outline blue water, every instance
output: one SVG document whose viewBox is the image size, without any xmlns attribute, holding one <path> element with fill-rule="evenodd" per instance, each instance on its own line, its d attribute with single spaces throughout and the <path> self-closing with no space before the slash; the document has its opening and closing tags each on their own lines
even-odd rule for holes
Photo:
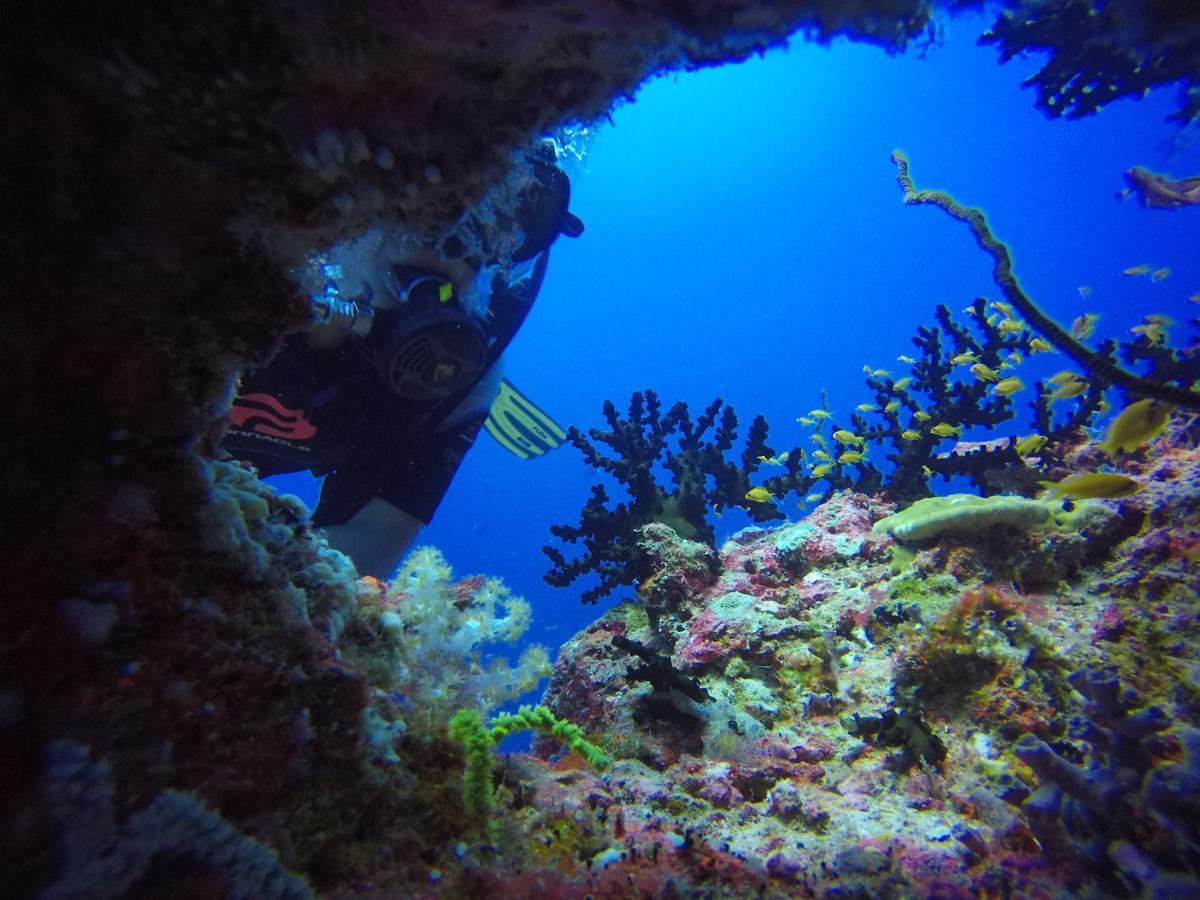
<svg viewBox="0 0 1200 900">
<path fill-rule="evenodd" d="M 875 48 L 843 42 L 824 48 L 801 42 L 739 65 L 657 79 L 601 126 L 583 163 L 573 168 L 573 210 L 588 226 L 581 239 L 557 241 L 542 294 L 508 355 L 508 375 L 561 423 L 600 427 L 602 402 L 611 398 L 623 412 L 632 391 L 652 387 L 668 405 L 682 398 L 696 414 L 717 395 L 736 407 L 744 429 L 756 412 L 766 415 L 776 451 L 806 444 L 808 431 L 794 420 L 828 396 L 829 409 L 845 414 L 871 397 L 863 383 L 863 364 L 901 372 L 898 354 L 914 354 L 910 339 L 941 302 L 958 311 L 978 296 L 1001 297 L 990 279 L 991 259 L 977 248 L 965 226 L 932 207 L 905 207 L 888 156 L 895 146 L 907 151 L 916 186 L 948 190 L 962 203 L 984 207 L 996 234 L 1012 247 L 1017 273 L 1032 298 L 1062 322 L 1089 310 L 1103 314 L 1095 337 L 1122 336 L 1148 312 L 1163 312 L 1181 322 L 1200 313 L 1185 297 L 1200 292 L 1200 209 L 1155 212 L 1116 198 L 1125 168 L 1139 164 L 1180 178 L 1200 174 L 1200 140 L 1162 121 L 1175 107 L 1173 89 L 1109 106 L 1100 116 L 1078 122 L 1046 120 L 1020 82 L 1037 68 L 1036 58 L 998 66 L 994 49 L 973 44 L 986 21 L 968 17 L 948 24 L 945 44 L 927 56 L 889 57 Z M 495 574 L 534 605 L 531 639 L 556 647 L 629 590 L 585 608 L 577 590 L 552 588 L 543 582 L 550 523 L 576 523 L 596 474 L 569 445 L 533 461 L 520 461 L 481 435 L 422 540 L 441 548 L 458 574 Z M 1163 283 L 1120 275 L 1121 270 L 1141 262 L 1173 269 Z M 312 480 L 292 476 L 275 481 L 315 504 Z M 728 513 L 718 525 L 721 538 L 748 522 Z M 1029 392 L 1019 397 L 1017 430 L 1026 426 Z M 1042 374 L 1065 367 L 1059 356 L 1046 359 Z M 1172 333 L 1176 346 L 1192 331 L 1181 324 Z M 800 515 L 791 498 L 784 510 Z"/>
</svg>

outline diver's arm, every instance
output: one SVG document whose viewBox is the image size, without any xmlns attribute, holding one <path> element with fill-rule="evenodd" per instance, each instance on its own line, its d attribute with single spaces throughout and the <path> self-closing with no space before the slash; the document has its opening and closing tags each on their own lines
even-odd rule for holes
<svg viewBox="0 0 1200 900">
<path fill-rule="evenodd" d="M 345 524 L 326 526 L 324 531 L 330 546 L 351 558 L 360 574 L 373 576 L 382 580 L 388 578 L 422 527 L 421 521 L 383 499 L 376 497 L 368 501 Z"/>
</svg>

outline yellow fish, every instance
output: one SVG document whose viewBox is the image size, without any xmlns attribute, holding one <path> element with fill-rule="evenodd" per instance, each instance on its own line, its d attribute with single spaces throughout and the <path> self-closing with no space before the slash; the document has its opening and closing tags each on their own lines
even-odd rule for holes
<svg viewBox="0 0 1200 900">
<path fill-rule="evenodd" d="M 1147 322 L 1141 325 L 1130 328 L 1131 333 L 1144 335 L 1147 340 L 1151 345 L 1158 346 L 1165 343 L 1168 335 L 1167 330 L 1161 325 L 1151 322 Z"/>
<path fill-rule="evenodd" d="M 898 400 L 893 400 L 885 404 L 884 411 L 888 413 L 892 413 L 899 409 L 902 403 Z"/>
<path fill-rule="evenodd" d="M 921 437 L 920 432 L 912 429 L 907 429 L 900 434 L 901 438 L 907 441 L 918 441 Z"/>
<path fill-rule="evenodd" d="M 1151 271 L 1151 267 L 1146 264 L 1139 264 L 1122 270 L 1121 274 L 1125 276 L 1139 276 L 1149 274 Z"/>
<path fill-rule="evenodd" d="M 1168 267 L 1162 267 L 1150 273 L 1150 280 L 1155 283 L 1160 283 L 1170 276 L 1171 269 Z"/>
<path fill-rule="evenodd" d="M 911 365 L 916 363 L 915 359 L 909 356 L 905 355 L 897 356 L 897 361 L 907 364 Z M 1198 294 L 1197 297 L 1200 297 Z"/>
<path fill-rule="evenodd" d="M 812 476 L 817 477 L 822 477 L 829 474 L 833 468 L 832 464 L 828 463 L 826 463 L 813 467 L 811 471 Z"/>
<path fill-rule="evenodd" d="M 961 430 L 961 426 L 957 427 L 944 423 L 939 423 L 930 429 L 932 433 L 941 437 L 949 437 L 958 435 Z"/>
<path fill-rule="evenodd" d="M 826 461 L 831 461 L 831 457 L 826 451 L 822 450 L 817 450 L 812 453 L 814 458 Z"/>
<path fill-rule="evenodd" d="M 993 386 L 992 392 L 998 396 L 1009 396 L 1024 389 L 1025 385 L 1020 378 L 1014 376 L 1005 378 Z"/>
<path fill-rule="evenodd" d="M 864 456 L 863 453 L 856 451 L 844 451 L 838 458 L 839 463 L 848 464 L 861 462 Z"/>
<path fill-rule="evenodd" d="M 1070 370 L 1062 370 L 1047 379 L 1050 384 L 1060 385 L 1079 380 L 1079 374 Z"/>
<path fill-rule="evenodd" d="M 785 452 L 775 457 L 769 457 L 762 455 L 757 457 L 758 461 L 768 465 L 781 465 L 785 464 L 789 456 L 789 452 Z"/>
<path fill-rule="evenodd" d="M 1015 312 L 1012 306 L 1002 301 L 993 301 L 990 305 L 993 309 L 1008 317 L 1015 317 Z"/>
<path fill-rule="evenodd" d="M 1023 358 L 1020 353 L 1012 352 L 1007 355 L 1007 359 L 1013 368 L 1023 362 Z"/>
<path fill-rule="evenodd" d="M 978 361 L 978 357 L 975 353 L 968 351 L 955 355 L 950 360 L 951 365 L 964 365 L 974 363 Z"/>
<path fill-rule="evenodd" d="M 907 376 L 897 380 L 894 384 L 894 388 L 898 390 L 903 390 L 907 388 L 912 381 L 912 376 Z"/>
<path fill-rule="evenodd" d="M 810 439 L 818 444 L 823 447 L 827 446 L 827 443 L 825 439 L 820 433 L 815 433 L 810 435 Z"/>
<path fill-rule="evenodd" d="M 1082 340 L 1091 336 L 1094 330 L 1100 315 L 1092 313 L 1086 313 L 1077 317 L 1073 322 L 1070 331 L 1072 337 Z"/>
<path fill-rule="evenodd" d="M 815 424 L 815 420 L 809 417 L 805 416 L 801 416 L 795 420 L 802 425 L 811 426 Z"/>
<path fill-rule="evenodd" d="M 826 419 L 830 417 L 830 413 L 823 409 L 814 409 L 809 412 L 809 414 L 813 419 L 822 420 Z"/>
<path fill-rule="evenodd" d="M 873 404 L 865 403 L 856 406 L 856 409 L 861 412 L 872 412 L 875 408 Z"/>
<path fill-rule="evenodd" d="M 928 413 L 922 410 L 918 410 L 913 414 L 915 419 L 919 421 L 928 421 L 933 417 Z"/>
<path fill-rule="evenodd" d="M 1170 317 L 1163 314 L 1148 314 L 1142 318 L 1144 322 L 1166 326 L 1170 326 L 1175 324 L 1174 320 Z"/>
<path fill-rule="evenodd" d="M 980 381 L 990 382 L 994 382 L 998 380 L 998 372 L 983 363 L 977 363 L 970 367 L 971 373 L 975 375 Z"/>
<path fill-rule="evenodd" d="M 1134 479 L 1121 474 L 1107 473 L 1090 473 L 1071 476 L 1057 483 L 1046 481 L 1039 482 L 1046 490 L 1044 499 L 1064 498 L 1072 500 L 1105 498 L 1110 499 L 1128 496 L 1142 489 L 1143 485 Z"/>
<path fill-rule="evenodd" d="M 1006 318 L 997 323 L 997 329 L 1003 334 L 1010 334 L 1025 330 L 1026 326 L 1021 321 L 1010 318 Z"/>
<path fill-rule="evenodd" d="M 842 443 L 847 444 L 852 444 L 861 445 L 863 441 L 862 437 L 843 429 L 832 432 L 832 437 Z"/>
<path fill-rule="evenodd" d="M 1063 383 L 1054 391 L 1050 395 L 1049 399 L 1052 401 L 1072 398 L 1082 394 L 1088 389 L 1088 382 L 1081 380 L 1076 380 Z"/>
<path fill-rule="evenodd" d="M 928 477 L 930 477 L 934 474 L 932 469 L 928 465 L 923 465 L 922 468 L 923 473 Z"/>
<path fill-rule="evenodd" d="M 769 491 L 762 487 L 754 487 L 744 495 L 746 499 L 756 503 L 764 503 L 770 501 L 774 495 Z"/>
<path fill-rule="evenodd" d="M 1110 456 L 1114 456 L 1119 452 L 1131 452 L 1144 443 L 1155 438 L 1162 433 L 1168 420 L 1172 407 L 1167 403 L 1150 399 L 1142 399 L 1127 406 L 1109 425 L 1106 431 L 1104 440 L 1098 446 Z"/>
<path fill-rule="evenodd" d="M 887 377 L 891 373 L 887 370 L 880 368 L 872 371 L 871 373 L 874 377 L 879 378 Z"/>
<path fill-rule="evenodd" d="M 1047 441 L 1047 437 L 1034 433 L 1018 440 L 1015 445 L 1015 451 L 1022 457 L 1039 452 Z"/>
<path fill-rule="evenodd" d="M 1028 343 L 1029 351 L 1034 354 L 1038 353 L 1053 352 L 1055 348 L 1041 337 L 1032 337 Z"/>
<path fill-rule="evenodd" d="M 814 492 L 807 495 L 803 500 L 807 503 L 814 503 L 819 501 L 823 498 L 823 494 L 818 492 Z"/>
</svg>

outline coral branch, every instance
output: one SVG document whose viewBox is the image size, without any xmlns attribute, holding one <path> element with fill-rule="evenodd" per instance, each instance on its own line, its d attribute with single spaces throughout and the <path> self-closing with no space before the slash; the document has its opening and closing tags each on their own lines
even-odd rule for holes
<svg viewBox="0 0 1200 900">
<path fill-rule="evenodd" d="M 961 205 L 948 194 L 942 191 L 916 190 L 908 171 L 908 160 L 900 150 L 894 150 L 891 157 L 897 169 L 897 180 L 908 204 L 933 204 L 968 226 L 980 247 L 992 256 L 994 262 L 993 279 L 1009 302 L 1055 346 L 1090 372 L 1093 378 L 1121 386 L 1135 395 L 1156 399 L 1191 408 L 1200 408 L 1200 393 L 1187 389 L 1142 378 L 1119 367 L 1107 357 L 1084 346 L 1038 308 L 1021 287 L 1012 270 L 1011 256 L 1006 244 L 996 239 L 981 210 Z"/>
</svg>

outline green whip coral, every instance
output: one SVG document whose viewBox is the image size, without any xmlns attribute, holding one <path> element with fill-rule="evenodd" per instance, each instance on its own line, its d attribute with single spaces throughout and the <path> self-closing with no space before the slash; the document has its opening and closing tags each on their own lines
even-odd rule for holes
<svg viewBox="0 0 1200 900">
<path fill-rule="evenodd" d="M 584 738 L 582 728 L 566 720 L 557 718 L 546 706 L 521 705 L 516 713 L 501 712 L 493 719 L 490 727 L 485 726 L 481 714 L 475 709 L 461 709 L 450 719 L 449 730 L 450 737 L 464 745 L 466 768 L 463 781 L 465 807 L 474 814 L 488 816 L 494 805 L 492 777 L 493 747 L 510 734 L 524 730 L 534 730 L 555 738 L 598 770 L 611 764 L 610 756 Z M 489 831 L 493 827 L 489 820 Z"/>
</svg>

